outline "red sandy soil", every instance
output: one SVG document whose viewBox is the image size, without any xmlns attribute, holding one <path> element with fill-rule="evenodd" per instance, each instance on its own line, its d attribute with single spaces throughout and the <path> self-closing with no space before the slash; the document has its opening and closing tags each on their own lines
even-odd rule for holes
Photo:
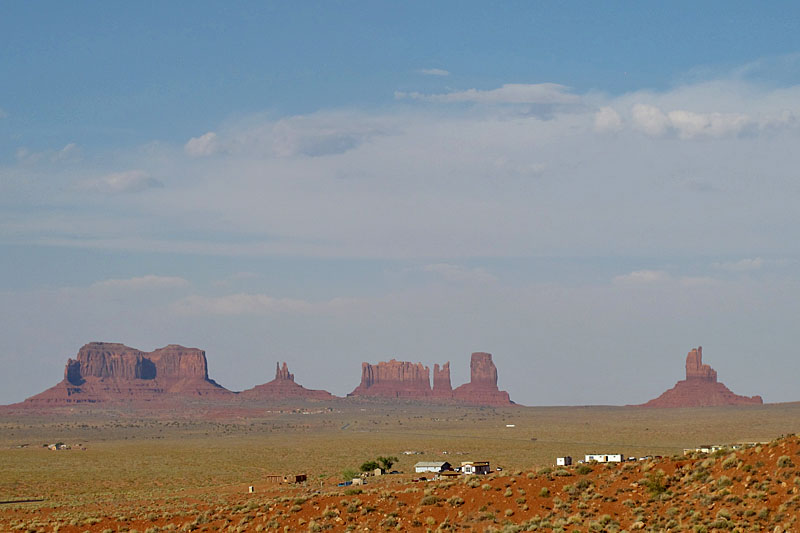
<svg viewBox="0 0 800 533">
<path fill-rule="evenodd" d="M 508 532 L 525 531 L 764 531 L 779 532 L 800 530 L 800 439 L 794 436 L 737 451 L 725 450 L 712 455 L 685 456 L 617 464 L 592 464 L 586 473 L 578 466 L 557 469 L 459 477 L 454 481 L 412 481 L 408 475 L 393 475 L 370 478 L 363 487 L 256 485 L 254 494 L 248 493 L 246 484 L 180 494 L 180 504 L 195 504 L 190 513 L 173 513 L 176 499 L 152 504 L 147 518 L 121 507 L 86 509 L 96 523 L 60 524 L 59 533 L 123 531 L 155 532 L 166 531 L 488 531 Z M 9 509 L 0 509 L 0 530 L 54 531 L 53 525 L 25 529 L 19 526 L 34 519 L 43 524 L 54 518 L 57 509 L 26 509 L 22 504 Z M 125 502 L 135 509 L 145 502 Z"/>
</svg>

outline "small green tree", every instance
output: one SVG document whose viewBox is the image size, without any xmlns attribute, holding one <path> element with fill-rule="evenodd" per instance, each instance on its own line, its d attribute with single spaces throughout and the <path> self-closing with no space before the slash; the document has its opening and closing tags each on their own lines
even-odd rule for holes
<svg viewBox="0 0 800 533">
<path fill-rule="evenodd" d="M 379 468 L 379 464 L 375 461 L 371 461 L 367 461 L 363 463 L 360 467 L 361 472 L 369 472 Z"/>
<path fill-rule="evenodd" d="M 390 456 L 385 457 L 380 455 L 377 459 L 377 462 L 380 463 L 380 466 L 383 472 L 389 471 L 394 464 L 398 461 L 398 457 Z"/>
<path fill-rule="evenodd" d="M 342 476 L 345 481 L 348 481 L 358 476 L 358 472 L 354 470 L 350 469 L 347 469 L 342 472 Z"/>
</svg>

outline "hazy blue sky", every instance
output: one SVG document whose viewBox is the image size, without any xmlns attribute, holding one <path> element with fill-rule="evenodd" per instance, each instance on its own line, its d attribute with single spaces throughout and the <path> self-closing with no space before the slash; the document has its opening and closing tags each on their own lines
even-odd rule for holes
<svg viewBox="0 0 800 533">
<path fill-rule="evenodd" d="M 0 16 L 0 359 L 0 403 L 18 402 L 61 380 L 65 363 L 86 341 L 115 341 L 148 351 L 172 342 L 206 349 L 212 378 L 236 391 L 273 379 L 275 360 L 287 360 L 299 383 L 343 395 L 358 385 L 361 361 L 401 359 L 430 364 L 451 361 L 454 386 L 467 380 L 470 352 L 491 351 L 499 368 L 500 386 L 525 405 L 644 403 L 682 378 L 685 353 L 697 345 L 731 390 L 774 402 L 799 400 L 797 334 L 800 305 L 800 26 L 800 7 L 794 2 L 219 2 L 9 2 Z"/>
</svg>

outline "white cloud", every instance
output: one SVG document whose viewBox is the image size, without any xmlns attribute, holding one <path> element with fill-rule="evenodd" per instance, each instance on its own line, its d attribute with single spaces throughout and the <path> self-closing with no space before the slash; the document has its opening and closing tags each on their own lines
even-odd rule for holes
<svg viewBox="0 0 800 533">
<path fill-rule="evenodd" d="M 208 132 L 198 137 L 191 138 L 184 146 L 184 151 L 189 155 L 195 157 L 208 156 L 216 153 L 219 149 L 219 144 L 217 140 L 217 134 L 214 132 Z"/>
<path fill-rule="evenodd" d="M 631 111 L 633 127 L 652 137 L 675 136 L 684 140 L 699 138 L 716 138 L 733 137 L 744 134 L 775 130 L 782 128 L 797 126 L 797 116 L 793 111 L 785 109 L 767 113 L 721 112 L 712 111 L 701 112 L 678 109 L 665 112 L 660 107 L 642 103 L 633 104 Z"/>
<path fill-rule="evenodd" d="M 569 92 L 569 88 L 563 85 L 552 83 L 543 83 L 541 84 L 505 84 L 500 88 L 488 90 L 468 89 L 469 90 L 440 94 L 424 94 L 416 92 L 399 92 L 395 93 L 396 98 L 448 103 L 457 103 L 462 102 L 492 104 L 575 104 L 581 101 L 579 97 Z"/>
<path fill-rule="evenodd" d="M 438 68 L 427 68 L 425 69 L 420 69 L 419 72 L 426 75 L 437 76 L 449 76 L 450 72 L 446 70 Z"/>
<path fill-rule="evenodd" d="M 186 287 L 190 285 L 186 279 L 179 277 L 162 276 L 152 275 L 145 275 L 145 276 L 122 279 L 110 279 L 97 282 L 91 285 L 93 288 L 102 289 L 111 289 L 130 290 L 134 291 L 141 290 L 159 289 L 182 288 Z"/>
<path fill-rule="evenodd" d="M 45 163 L 53 163 L 79 159 L 80 151 L 80 147 L 75 143 L 69 143 L 59 149 L 50 149 L 39 151 L 32 151 L 25 147 L 21 147 L 16 150 L 15 155 L 18 161 L 28 164 Z"/>
<path fill-rule="evenodd" d="M 56 158 L 60 160 L 67 159 L 73 156 L 81 150 L 76 143 L 69 143 L 66 145 L 56 153 Z"/>
<path fill-rule="evenodd" d="M 673 290 L 680 288 L 683 289 L 695 287 L 705 287 L 719 284 L 720 282 L 712 277 L 702 276 L 687 276 L 675 277 L 664 270 L 641 270 L 631 272 L 627 274 L 614 277 L 612 281 L 614 285 L 625 287 L 657 287 L 662 289 Z"/>
<path fill-rule="evenodd" d="M 303 314 L 330 313 L 350 306 L 357 301 L 352 299 L 339 298 L 318 302 L 313 302 L 300 299 L 284 298 L 277 298 L 261 293 L 238 293 L 217 297 L 210 297 L 194 295 L 185 298 L 175 303 L 173 307 L 178 312 L 182 314 L 199 315 L 225 315 L 280 314 L 284 313 Z"/>
<path fill-rule="evenodd" d="M 678 110 L 669 112 L 668 116 L 672 126 L 677 132 L 679 137 L 683 139 L 690 139 L 697 136 L 719 137 L 739 134 L 752 123 L 751 119 L 744 114 L 698 113 Z"/>
<path fill-rule="evenodd" d="M 667 282 L 672 280 L 671 274 L 663 270 L 639 270 L 627 274 L 614 277 L 613 282 L 616 284 L 624 284 L 639 285 L 661 283 Z"/>
<path fill-rule="evenodd" d="M 759 270 L 765 265 L 765 261 L 759 257 L 754 258 L 745 258 L 738 261 L 729 262 L 715 263 L 714 267 L 734 272 L 741 272 Z"/>
<path fill-rule="evenodd" d="M 594 126 L 596 131 L 601 132 L 614 132 L 622 129 L 622 120 L 618 112 L 611 107 L 604 106 L 595 113 L 594 120 Z"/>
<path fill-rule="evenodd" d="M 488 283 L 496 281 L 496 277 L 482 268 L 467 268 L 463 266 L 447 263 L 436 263 L 427 265 L 422 267 L 422 271 L 436 274 L 443 278 L 445 281 L 457 283 Z"/>
<path fill-rule="evenodd" d="M 363 143 L 374 137 L 386 134 L 384 121 L 376 121 L 373 117 L 363 116 L 357 113 L 321 113 L 310 115 L 285 118 L 275 122 L 264 139 L 270 142 L 272 153 L 280 157 L 292 157 L 297 156 L 316 157 L 341 154 L 357 148 Z"/>
<path fill-rule="evenodd" d="M 671 126 L 669 118 L 658 108 L 654 106 L 643 104 L 635 104 L 632 109 L 632 117 L 636 128 L 651 136 L 661 136 L 668 132 Z"/>
<path fill-rule="evenodd" d="M 150 174 L 141 170 L 132 170 L 121 172 L 108 174 L 102 177 L 96 179 L 80 181 L 77 185 L 77 189 L 108 194 L 131 193 L 141 192 L 148 189 L 153 188 L 163 187 L 163 184 L 158 180 L 150 176 Z"/>
</svg>

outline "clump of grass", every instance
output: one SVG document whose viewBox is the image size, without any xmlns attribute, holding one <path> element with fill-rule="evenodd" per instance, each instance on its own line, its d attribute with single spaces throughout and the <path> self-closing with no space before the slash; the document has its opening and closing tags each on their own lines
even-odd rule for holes
<svg viewBox="0 0 800 533">
<path fill-rule="evenodd" d="M 438 496 L 431 494 L 430 495 L 424 496 L 420 502 L 420 505 L 427 506 L 433 505 L 437 504 L 440 500 Z"/>
<path fill-rule="evenodd" d="M 447 498 L 447 503 L 451 505 L 452 507 L 456 507 L 464 504 L 464 499 L 458 496 L 454 496 L 448 499 Z"/>
</svg>

